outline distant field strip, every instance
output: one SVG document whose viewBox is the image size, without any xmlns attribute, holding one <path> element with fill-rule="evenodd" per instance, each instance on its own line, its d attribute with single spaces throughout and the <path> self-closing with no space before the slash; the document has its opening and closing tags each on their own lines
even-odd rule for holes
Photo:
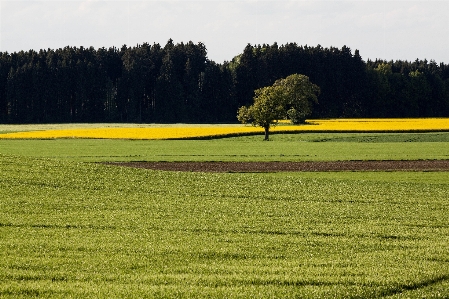
<svg viewBox="0 0 449 299">
<path fill-rule="evenodd" d="M 0 139 L 44 139 L 67 138 L 120 139 L 184 139 L 207 138 L 259 134 L 263 132 L 262 128 L 239 125 L 138 125 L 133 126 L 129 124 L 94 124 L 78 127 L 68 124 L 62 125 L 53 125 L 48 129 L 41 125 L 33 129 L 33 125 L 15 126 L 0 126 Z M 449 131 L 449 118 L 444 118 L 427 119 L 341 119 L 319 120 L 309 120 L 307 125 L 288 125 L 283 123 L 271 129 L 272 133 L 333 132 L 438 132 Z"/>
</svg>

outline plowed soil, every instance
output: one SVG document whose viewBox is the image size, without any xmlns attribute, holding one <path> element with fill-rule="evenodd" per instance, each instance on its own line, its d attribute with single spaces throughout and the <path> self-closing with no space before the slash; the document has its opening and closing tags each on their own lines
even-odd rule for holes
<svg viewBox="0 0 449 299">
<path fill-rule="evenodd" d="M 300 162 L 127 162 L 107 163 L 112 165 L 170 171 L 207 172 L 295 172 L 306 171 L 310 172 L 337 171 L 449 171 L 449 160 L 409 160 L 405 161 L 352 161 Z"/>
</svg>

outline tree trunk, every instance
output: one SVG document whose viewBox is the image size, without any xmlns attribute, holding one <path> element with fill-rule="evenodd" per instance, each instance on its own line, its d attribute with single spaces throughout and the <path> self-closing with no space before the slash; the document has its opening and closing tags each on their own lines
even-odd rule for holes
<svg viewBox="0 0 449 299">
<path fill-rule="evenodd" d="M 264 129 L 265 132 L 265 136 L 264 141 L 268 141 L 269 139 L 269 128 L 270 128 L 269 126 L 265 126 Z"/>
</svg>

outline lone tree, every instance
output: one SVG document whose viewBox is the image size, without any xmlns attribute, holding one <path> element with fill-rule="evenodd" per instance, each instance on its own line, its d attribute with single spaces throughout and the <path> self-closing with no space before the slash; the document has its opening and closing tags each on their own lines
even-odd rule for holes
<svg viewBox="0 0 449 299">
<path fill-rule="evenodd" d="M 288 119 L 294 124 L 305 123 L 306 116 L 310 115 L 312 111 L 312 104 L 318 102 L 317 98 L 320 92 L 320 88 L 316 85 L 310 82 L 307 76 L 299 74 L 293 74 L 283 79 L 279 79 L 271 86 L 265 87 L 255 90 L 254 103 L 250 107 L 243 106 L 239 108 L 237 117 L 240 122 L 246 124 L 250 124 L 264 128 L 265 134 L 264 140 L 269 140 L 269 131 L 271 126 L 276 126 L 279 120 Z"/>
</svg>

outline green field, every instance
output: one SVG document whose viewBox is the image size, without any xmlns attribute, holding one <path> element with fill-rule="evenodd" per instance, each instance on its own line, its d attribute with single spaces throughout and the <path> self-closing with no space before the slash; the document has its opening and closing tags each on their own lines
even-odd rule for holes
<svg viewBox="0 0 449 299">
<path fill-rule="evenodd" d="M 263 142 L 259 136 L 190 141 L 64 140 L 0 140 L 0 298 L 299 298 L 449 298 L 449 181 L 447 172 L 362 172 L 290 173 L 196 173 L 166 172 L 110 166 L 88 162 L 111 161 L 260 161 L 449 159 L 449 133 L 422 134 L 321 134 L 273 135 L 271 142 Z"/>
<path fill-rule="evenodd" d="M 43 140 L 0 140 L 0 154 L 8 154 L 95 162 L 102 161 L 324 161 L 347 160 L 382 160 L 449 159 L 449 132 L 441 133 L 409 133 L 405 134 L 383 133 L 343 133 L 317 134 L 313 133 L 301 134 L 274 134 L 269 142 L 263 141 L 261 135 L 207 140 L 151 140 L 141 141 L 137 140 L 69 139 Z"/>
</svg>

